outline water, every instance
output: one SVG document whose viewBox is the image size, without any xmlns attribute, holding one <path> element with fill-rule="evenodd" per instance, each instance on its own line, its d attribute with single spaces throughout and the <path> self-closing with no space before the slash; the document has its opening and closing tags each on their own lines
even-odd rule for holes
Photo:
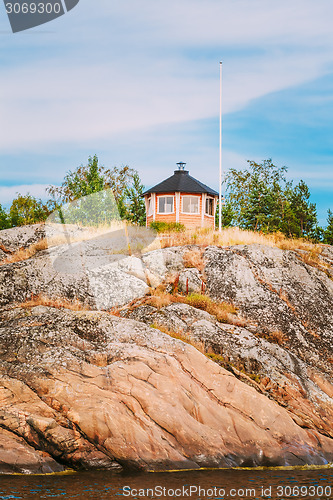
<svg viewBox="0 0 333 500">
<path fill-rule="evenodd" d="M 216 499 L 257 500 L 267 499 L 286 500 L 307 499 L 324 500 L 333 499 L 333 469 L 325 468 L 315 469 L 282 469 L 266 470 L 254 469 L 182 472 L 143 474 L 117 474 L 100 471 L 96 472 L 84 472 L 64 475 L 30 476 L 13 475 L 9 476 L 0 476 L 0 500 L 21 499 L 81 499 L 85 500 L 94 499 L 98 500 L 127 498 L 131 499 L 190 498 L 194 500 Z"/>
</svg>

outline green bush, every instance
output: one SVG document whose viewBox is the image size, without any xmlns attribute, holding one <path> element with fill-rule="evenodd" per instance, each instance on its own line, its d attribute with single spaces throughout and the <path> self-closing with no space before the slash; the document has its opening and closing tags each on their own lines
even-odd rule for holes
<svg viewBox="0 0 333 500">
<path fill-rule="evenodd" d="M 174 222 L 166 223 L 168 222 L 159 221 L 155 221 L 150 224 L 150 227 L 158 232 L 181 232 L 185 231 L 185 227 L 183 224 Z"/>
</svg>

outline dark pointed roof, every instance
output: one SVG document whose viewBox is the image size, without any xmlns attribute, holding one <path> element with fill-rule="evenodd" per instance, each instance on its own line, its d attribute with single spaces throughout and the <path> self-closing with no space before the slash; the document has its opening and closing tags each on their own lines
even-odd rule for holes
<svg viewBox="0 0 333 500">
<path fill-rule="evenodd" d="M 218 196 L 217 192 L 206 185 L 189 175 L 189 172 L 185 170 L 176 170 L 172 176 L 166 179 L 160 183 L 149 189 L 144 192 L 143 195 L 154 193 L 180 192 L 191 193 L 206 193 L 214 196 Z"/>
</svg>

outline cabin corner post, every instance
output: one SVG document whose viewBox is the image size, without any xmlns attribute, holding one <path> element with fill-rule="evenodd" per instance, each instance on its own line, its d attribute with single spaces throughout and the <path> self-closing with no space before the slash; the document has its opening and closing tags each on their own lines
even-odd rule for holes
<svg viewBox="0 0 333 500">
<path fill-rule="evenodd" d="M 201 227 L 204 227 L 204 222 L 205 210 L 205 206 L 206 194 L 204 193 L 202 193 L 201 198 Z"/>
<path fill-rule="evenodd" d="M 214 231 L 216 228 L 216 215 L 217 203 L 217 199 L 218 199 L 215 195 L 214 200 L 214 208 L 213 212 L 214 216 Z"/>
<path fill-rule="evenodd" d="M 153 215 L 153 221 L 155 221 L 156 213 L 156 194 L 154 193 L 152 193 L 152 199 Z"/>
<path fill-rule="evenodd" d="M 149 198 L 148 196 L 144 196 L 145 205 L 146 211 L 146 227 L 148 227 L 149 208 Z"/>
<path fill-rule="evenodd" d="M 175 207 L 176 223 L 179 223 L 180 215 L 180 192 L 175 192 Z"/>
</svg>

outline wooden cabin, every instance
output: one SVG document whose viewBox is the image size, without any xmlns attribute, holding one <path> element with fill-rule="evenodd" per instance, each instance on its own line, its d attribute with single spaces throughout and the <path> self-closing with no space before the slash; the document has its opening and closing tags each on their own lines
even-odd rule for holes
<svg viewBox="0 0 333 500">
<path fill-rule="evenodd" d="M 146 225 L 149 226 L 153 221 L 176 222 L 183 224 L 186 228 L 203 227 L 210 227 L 215 228 L 215 215 L 218 197 L 218 193 L 206 185 L 189 175 L 189 171 L 185 170 L 186 163 L 178 162 L 178 170 L 175 170 L 173 175 L 143 193 L 145 199 L 146 209 Z"/>
</svg>

